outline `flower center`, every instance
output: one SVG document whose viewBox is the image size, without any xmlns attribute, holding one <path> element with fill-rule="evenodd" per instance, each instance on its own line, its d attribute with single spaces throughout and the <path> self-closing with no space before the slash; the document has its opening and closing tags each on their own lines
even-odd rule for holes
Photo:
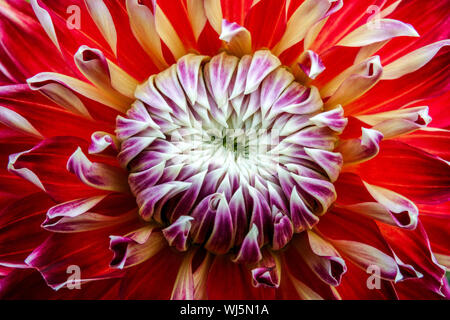
<svg viewBox="0 0 450 320">
<path fill-rule="evenodd" d="M 283 248 L 291 239 L 294 234 L 312 228 L 335 200 L 334 182 L 337 178 L 342 164 L 342 155 L 333 151 L 339 135 L 347 123 L 341 107 L 326 112 L 317 88 L 305 86 L 295 81 L 294 76 L 269 51 L 263 50 L 241 58 L 222 53 L 211 58 L 192 54 L 185 55 L 174 65 L 157 75 L 151 77 L 136 90 L 137 99 L 127 113 L 127 117 L 118 117 L 116 133 L 122 144 L 119 160 L 129 171 L 129 185 L 137 200 L 141 216 L 145 221 L 161 223 L 166 238 L 171 245 L 182 251 L 192 244 L 198 244 L 215 254 L 235 253 L 235 261 L 250 263 L 261 260 L 261 248 L 267 244 L 275 250 Z"/>
</svg>

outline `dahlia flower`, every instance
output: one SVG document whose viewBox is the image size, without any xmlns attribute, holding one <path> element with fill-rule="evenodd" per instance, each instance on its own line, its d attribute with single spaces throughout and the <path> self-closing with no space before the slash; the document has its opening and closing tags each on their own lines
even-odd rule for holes
<svg viewBox="0 0 450 320">
<path fill-rule="evenodd" d="M 449 86 L 449 1 L 333 0 L 0 0 L 0 296 L 5 299 L 444 299 L 450 296 L 445 270 L 450 266 L 450 194 L 448 90 Z"/>
</svg>

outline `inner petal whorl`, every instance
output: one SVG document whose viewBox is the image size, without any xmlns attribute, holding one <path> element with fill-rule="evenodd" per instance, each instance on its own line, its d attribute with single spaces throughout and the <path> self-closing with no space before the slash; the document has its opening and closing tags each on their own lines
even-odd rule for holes
<svg viewBox="0 0 450 320">
<path fill-rule="evenodd" d="M 116 135 L 121 142 L 120 163 L 129 170 L 129 185 L 137 200 L 141 216 L 145 221 L 157 221 L 166 228 L 164 234 L 171 245 L 184 251 L 191 242 L 202 245 L 214 254 L 236 253 L 234 261 L 252 263 L 261 259 L 261 247 L 268 244 L 275 250 L 283 248 L 291 239 L 294 234 L 312 228 L 335 200 L 334 182 L 337 178 L 342 164 L 342 155 L 334 151 L 338 134 L 342 132 L 347 122 L 340 107 L 325 112 L 318 88 L 305 86 L 295 81 L 293 76 L 270 51 L 262 50 L 239 58 L 224 52 L 212 57 L 189 54 L 179 59 L 177 63 L 139 86 L 135 94 L 137 98 L 125 116 L 117 119 Z"/>
</svg>

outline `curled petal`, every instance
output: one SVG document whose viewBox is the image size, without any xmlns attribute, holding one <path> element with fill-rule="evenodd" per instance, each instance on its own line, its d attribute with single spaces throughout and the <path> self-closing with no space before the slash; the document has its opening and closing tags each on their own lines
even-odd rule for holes
<svg viewBox="0 0 450 320">
<path fill-rule="evenodd" d="M 345 165 L 351 164 L 355 164 L 367 161 L 373 158 L 378 154 L 379 150 L 379 143 L 383 138 L 383 134 L 378 131 L 370 129 L 362 128 L 362 135 L 360 139 L 345 140 L 337 147 L 337 151 L 341 153 L 343 157 Z"/>
<path fill-rule="evenodd" d="M 258 242 L 258 237 L 259 233 L 258 228 L 254 223 L 250 230 L 245 237 L 243 241 L 240 249 L 236 257 L 233 261 L 240 263 L 249 263 L 247 264 L 255 263 L 261 260 L 262 256 L 260 248 Z"/>
<path fill-rule="evenodd" d="M 365 269 L 372 267 L 377 268 L 380 272 L 380 277 L 384 279 L 396 282 L 403 280 L 403 276 L 395 259 L 385 253 L 374 247 L 360 242 L 343 240 L 335 240 L 333 242 L 336 247 L 358 265 Z"/>
<path fill-rule="evenodd" d="M 274 228 L 273 234 L 272 247 L 275 250 L 280 250 L 288 244 L 292 238 L 294 232 L 294 228 L 292 223 L 288 216 L 285 215 L 279 212 L 275 215 L 273 224 L 274 224 L 273 228 Z"/>
<path fill-rule="evenodd" d="M 188 236 L 192 225 L 191 222 L 194 218 L 187 216 L 180 216 L 176 221 L 162 231 L 164 235 L 170 246 L 174 246 L 177 250 L 182 251 L 186 251 L 188 248 Z"/>
<path fill-rule="evenodd" d="M 30 182 L 40 189 L 44 191 L 46 191 L 44 186 L 38 176 L 31 170 L 27 168 L 16 168 L 16 163 L 22 155 L 26 154 L 34 150 L 32 149 L 26 151 L 10 155 L 7 168 L 9 172 L 10 172 Z"/>
<path fill-rule="evenodd" d="M 98 28 L 116 56 L 117 56 L 117 34 L 116 30 L 115 25 L 110 12 L 108 8 L 105 4 L 103 0 L 85 0 L 86 5 L 91 16 Z"/>
<path fill-rule="evenodd" d="M 96 49 L 92 49 L 86 46 L 81 46 L 78 50 L 74 56 L 75 63 L 79 69 L 86 77 L 90 81 L 98 87 L 106 89 L 110 88 L 110 74 L 107 61 L 103 54 L 100 50 Z"/>
<path fill-rule="evenodd" d="M 14 111 L 4 107 L 0 106 L 0 122 L 6 126 L 11 128 L 36 137 L 41 138 L 43 137 L 31 124 L 28 120 L 19 114 Z"/>
<path fill-rule="evenodd" d="M 344 111 L 342 106 L 338 105 L 337 107 L 332 109 L 332 110 L 320 113 L 308 119 L 313 123 L 319 127 L 327 127 L 338 133 L 341 134 L 347 125 L 348 119 L 344 117 Z"/>
<path fill-rule="evenodd" d="M 135 212 L 134 214 L 121 217 L 112 217 L 90 212 L 88 212 L 74 218 L 66 217 L 60 217 L 55 219 L 51 219 L 47 218 L 41 226 L 46 230 L 53 232 L 66 233 L 70 233 L 90 231 L 110 227 L 114 225 L 125 223 L 123 222 L 131 218 L 135 218 Z"/>
<path fill-rule="evenodd" d="M 164 69 L 168 66 L 162 52 L 161 41 L 159 41 L 159 36 L 156 30 L 155 19 L 153 14 L 149 8 L 144 4 L 137 0 L 126 0 L 126 6 L 129 17 L 131 29 L 135 37 L 146 52 L 160 69 Z M 158 42 L 154 40 L 158 38 Z"/>
<path fill-rule="evenodd" d="M 127 97 L 133 99 L 134 97 L 134 92 L 138 84 L 138 81 L 129 75 L 119 67 L 107 59 L 105 57 L 101 51 L 97 49 L 93 49 L 84 45 L 79 48 L 74 57 L 76 65 L 86 78 L 99 88 L 103 90 L 114 90 Z"/>
<path fill-rule="evenodd" d="M 320 93 L 322 97 L 328 97 L 332 96 L 345 80 L 353 75 L 360 75 L 369 74 L 373 68 L 374 64 L 377 64 L 381 66 L 380 58 L 378 56 L 374 56 L 367 59 L 351 66 L 329 81 L 321 88 Z"/>
<path fill-rule="evenodd" d="M 137 195 L 137 202 L 139 206 L 140 210 L 140 214 L 143 219 L 147 221 L 150 221 L 152 217 L 159 219 L 159 217 L 154 217 L 157 207 L 159 208 L 168 201 L 167 200 L 188 189 L 191 185 L 190 183 L 175 181 L 161 184 L 148 188 L 144 191 Z"/>
<path fill-rule="evenodd" d="M 205 241 L 209 231 L 214 221 L 215 212 L 222 196 L 221 194 L 216 193 L 206 197 L 202 200 L 200 202 L 193 211 L 191 215 L 194 219 L 194 223 L 192 229 L 192 238 L 195 243 L 201 243 Z"/>
<path fill-rule="evenodd" d="M 297 191 L 296 187 L 294 187 L 291 194 L 290 201 L 290 214 L 295 233 L 299 233 L 305 230 L 310 229 L 316 224 L 318 223 L 319 219 L 307 206 Z"/>
<path fill-rule="evenodd" d="M 91 120 L 91 116 L 85 105 L 75 93 L 66 85 L 62 83 L 48 79 L 44 78 L 42 82 L 39 81 L 37 76 L 27 80 L 28 84 L 32 90 L 38 91 L 45 96 L 56 103 L 72 113 L 79 114 Z"/>
<path fill-rule="evenodd" d="M 410 108 L 396 110 L 370 115 L 355 116 L 360 120 L 373 126 L 373 129 L 382 133 L 385 139 L 391 138 L 406 134 L 425 127 L 430 123 L 432 119 L 428 114 L 429 108 L 427 107 L 416 107 Z"/>
<path fill-rule="evenodd" d="M 400 21 L 391 19 L 377 19 L 377 20 L 368 22 L 367 24 L 361 26 L 353 31 L 340 41 L 337 45 L 351 47 L 360 47 L 387 40 L 396 37 L 402 36 L 419 37 L 419 35 L 413 27 Z"/>
<path fill-rule="evenodd" d="M 409 229 L 414 229 L 417 222 L 410 218 L 408 212 L 403 212 L 396 214 L 393 213 L 381 204 L 373 202 L 363 202 L 363 203 L 341 206 L 344 208 L 354 213 L 360 214 L 379 221 L 392 225 Z"/>
<path fill-rule="evenodd" d="M 118 149 L 118 144 L 117 140 L 115 136 L 105 132 L 98 131 L 93 133 L 91 137 L 91 143 L 88 150 L 89 154 L 98 154 L 113 155 L 113 156 L 117 155 Z"/>
<path fill-rule="evenodd" d="M 416 50 L 384 66 L 383 71 L 382 80 L 388 80 L 397 79 L 405 75 L 413 72 L 421 68 L 429 62 L 438 52 L 442 47 L 450 45 L 450 40 L 442 40 L 426 46 Z"/>
<path fill-rule="evenodd" d="M 308 29 L 304 40 L 304 46 L 305 50 L 309 49 L 314 43 L 314 42 L 318 35 L 321 31 L 331 15 L 342 9 L 343 5 L 343 0 L 339 0 L 335 1 L 332 0 L 330 1 L 331 5 L 326 14 Z"/>
<path fill-rule="evenodd" d="M 114 268 L 121 269 L 134 266 L 147 260 L 158 253 L 162 249 L 164 248 L 164 239 L 160 232 L 153 232 L 154 226 L 146 226 L 130 233 L 125 236 L 110 236 L 110 249 L 114 254 L 112 261 L 110 262 L 110 266 Z"/>
<path fill-rule="evenodd" d="M 229 51 L 235 55 L 241 57 L 246 54 L 251 54 L 252 50 L 251 34 L 248 30 L 234 22 L 230 22 L 223 18 L 222 23 L 222 32 L 219 39 L 226 41 Z"/>
<path fill-rule="evenodd" d="M 337 286 L 341 283 L 342 276 L 346 273 L 347 269 L 345 262 L 333 245 L 311 231 L 307 231 L 295 245 L 299 253 L 304 259 L 304 260 L 319 278 L 328 284 L 333 286 Z"/>
<path fill-rule="evenodd" d="M 128 187 L 126 174 L 117 168 L 100 163 L 91 163 L 79 147 L 70 157 L 67 163 L 67 170 L 75 174 L 82 182 L 92 187 L 103 190 L 122 192 L 128 192 Z"/>
<path fill-rule="evenodd" d="M 318 204 L 322 207 L 317 210 L 317 214 L 320 215 L 324 214 L 326 211 L 336 199 L 337 195 L 333 184 L 327 181 L 298 175 L 292 173 L 292 176 L 300 187 L 302 189 L 311 196 L 316 199 Z"/>
<path fill-rule="evenodd" d="M 189 54 L 184 56 L 177 61 L 177 72 L 179 80 L 191 104 L 193 105 L 197 102 L 199 76 L 200 66 L 207 57 L 191 54 Z"/>
<path fill-rule="evenodd" d="M 61 51 L 60 44 L 59 44 L 55 30 L 55 28 L 50 15 L 45 9 L 40 6 L 37 0 L 31 0 L 30 2 L 33 10 L 40 23 L 47 34 L 53 43 L 58 49 L 60 51 Z"/>
<path fill-rule="evenodd" d="M 286 30 L 281 40 L 273 50 L 275 54 L 279 54 L 300 41 L 305 37 L 308 30 L 318 21 L 325 16 L 331 5 L 331 1 L 327 0 L 306 0 L 300 5 L 287 22 Z"/>
<path fill-rule="evenodd" d="M 409 265 L 414 267 L 414 270 L 417 270 L 418 276 L 423 275 L 422 280 L 416 281 L 419 285 L 420 290 L 424 290 L 421 294 L 428 292 L 433 292 L 442 297 L 449 297 L 446 294 L 446 288 L 447 280 L 445 274 L 445 267 L 439 264 L 435 257 L 427 234 L 420 220 L 415 230 L 406 230 L 387 225 L 380 225 L 380 230 L 392 249 L 395 253 L 395 257 L 398 262 L 401 258 L 401 266 Z M 409 278 L 412 275 L 411 272 L 406 273 L 407 270 L 403 269 L 405 276 Z"/>
<path fill-rule="evenodd" d="M 397 215 L 399 219 L 406 214 L 408 223 L 402 222 L 405 228 L 410 229 L 415 229 L 417 224 L 418 216 L 419 212 L 416 206 L 413 202 L 397 193 L 381 187 L 373 185 L 363 182 L 367 190 L 375 200 L 386 208 L 395 215 Z"/>
<path fill-rule="evenodd" d="M 103 195 L 89 198 L 84 198 L 70 201 L 54 206 L 48 210 L 46 219 L 42 225 L 44 229 L 54 232 L 81 232 L 105 228 L 128 221 L 135 218 L 136 210 L 134 210 L 134 203 L 133 199 L 122 196 L 109 197 L 107 201 L 104 201 L 107 195 Z M 108 215 L 97 213 L 98 209 L 101 212 L 105 210 L 99 204 L 106 204 L 109 212 L 113 215 Z M 118 206 L 117 202 L 121 203 Z M 111 203 L 111 208 L 108 207 Z"/>
<path fill-rule="evenodd" d="M 91 236 L 87 237 L 84 233 L 73 234 L 69 237 L 65 234 L 57 233 L 53 233 L 25 259 L 25 263 L 30 267 L 39 271 L 49 287 L 55 290 L 59 290 L 69 284 L 82 284 L 92 281 L 119 277 L 123 274 L 118 270 L 112 269 L 104 262 L 110 259 L 111 254 L 105 241 L 107 235 L 104 230 L 91 231 Z M 73 279 L 69 277 L 67 272 L 69 267 L 74 265 L 78 266 L 81 271 L 80 277 Z"/>
<path fill-rule="evenodd" d="M 430 123 L 431 119 L 428 114 L 428 107 L 422 106 L 418 106 L 420 107 L 407 108 L 373 114 L 355 116 L 360 120 L 374 126 L 384 121 L 392 119 L 401 119 L 408 120 L 413 122 L 422 123 Z"/>
<path fill-rule="evenodd" d="M 84 198 L 70 201 L 57 205 L 53 207 L 48 210 L 47 215 L 49 218 L 62 217 L 64 216 L 69 217 L 75 217 L 84 213 L 91 209 L 101 202 L 107 195 L 103 195 L 89 198 Z"/>
<path fill-rule="evenodd" d="M 310 50 L 306 50 L 303 55 L 299 58 L 298 65 L 303 72 L 311 79 L 314 79 L 325 70 L 325 67 L 320 58 L 318 54 Z"/>
<path fill-rule="evenodd" d="M 280 268 L 281 268 L 279 256 L 273 253 L 265 251 L 262 260 L 258 263 L 258 267 L 254 268 L 251 270 L 253 286 L 257 287 L 270 288 L 278 288 L 280 284 L 281 272 Z"/>
<path fill-rule="evenodd" d="M 269 74 L 274 70 L 282 64 L 279 59 L 273 55 L 267 50 L 259 50 L 254 54 L 249 68 L 245 86 L 245 94 L 251 93 L 257 89 L 261 83 L 266 77 Z"/>
<path fill-rule="evenodd" d="M 229 251 L 232 245 L 234 231 L 232 217 L 228 203 L 224 195 L 222 195 L 217 208 L 214 219 L 214 224 L 211 235 L 205 245 L 205 248 L 211 252 L 217 254 L 223 254 Z"/>
<path fill-rule="evenodd" d="M 356 68 L 351 68 L 345 71 L 331 82 L 332 86 L 337 84 L 342 80 L 341 84 L 339 86 L 326 102 L 325 107 L 328 108 L 332 108 L 337 105 L 341 105 L 344 106 L 357 99 L 373 87 L 381 78 L 383 68 L 382 68 L 379 56 L 375 56 L 370 58 L 363 62 Z"/>
<path fill-rule="evenodd" d="M 119 94 L 114 94 L 114 91 L 101 91 L 95 87 L 78 79 L 57 73 L 48 72 L 44 72 L 38 74 L 31 78 L 27 79 L 27 82 L 32 90 L 37 90 L 41 91 L 42 90 L 45 95 L 47 88 L 52 93 L 56 90 L 61 90 L 56 86 L 49 87 L 49 84 L 58 84 L 76 92 L 88 98 L 101 103 L 119 111 L 124 111 L 128 109 L 131 102 L 133 102 L 129 98 Z M 66 101 L 67 99 L 67 90 L 56 92 Z M 86 113 L 78 103 L 73 107 L 82 114 Z M 48 94 L 50 97 L 54 98 L 52 95 Z"/>
<path fill-rule="evenodd" d="M 315 112 L 321 109 L 323 105 L 323 103 L 318 90 L 316 87 L 312 86 L 304 91 L 304 92 L 300 97 L 296 97 L 292 100 L 292 96 L 290 97 L 288 92 L 289 88 L 283 93 L 274 105 L 273 109 L 277 109 L 281 108 L 282 111 L 294 114 L 306 114 Z M 290 92 L 291 94 L 297 90 Z"/>
<path fill-rule="evenodd" d="M 305 152 L 325 171 L 332 182 L 336 181 L 338 177 L 342 167 L 343 163 L 343 158 L 340 153 L 332 152 L 324 150 L 307 148 L 304 148 Z"/>
<path fill-rule="evenodd" d="M 273 273 L 271 268 L 263 267 L 259 267 L 261 268 L 256 268 L 251 270 L 254 284 L 257 287 L 261 286 L 272 287 L 270 288 L 275 287 L 275 288 L 279 286 L 278 282 L 276 278 L 274 278 Z"/>
</svg>

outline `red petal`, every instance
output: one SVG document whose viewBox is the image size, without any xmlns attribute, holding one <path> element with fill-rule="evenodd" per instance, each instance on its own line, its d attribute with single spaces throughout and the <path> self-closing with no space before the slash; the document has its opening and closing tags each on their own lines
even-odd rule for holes
<svg viewBox="0 0 450 320">
<path fill-rule="evenodd" d="M 438 294 L 443 288 L 445 280 L 445 269 L 437 263 L 431 250 L 427 234 L 420 221 L 415 231 L 397 228 L 387 225 L 378 224 L 381 232 L 398 257 L 403 263 L 412 265 L 418 272 L 423 273 L 423 278 L 413 281 L 421 288 L 420 294 L 422 295 L 422 291 L 430 291 Z M 405 286 L 407 285 L 408 281 L 406 281 Z"/>
<path fill-rule="evenodd" d="M 310 268 L 296 250 L 292 246 L 288 246 L 287 250 L 283 253 L 283 259 L 282 263 L 284 263 L 286 268 L 291 275 L 291 276 L 300 281 L 324 299 L 337 299 L 331 288 L 333 288 L 321 280 Z M 289 286 L 284 282 L 289 281 L 287 275 L 286 271 L 282 272 L 280 284 L 280 288 L 283 292 Z"/>
<path fill-rule="evenodd" d="M 45 218 L 45 214 L 50 207 L 55 204 L 48 196 L 43 193 L 36 193 L 29 196 L 21 198 L 10 205 L 4 208 L 0 212 L 0 264 L 26 267 L 25 260 L 28 255 L 48 236 L 48 232 L 44 231 L 40 226 Z"/>
<path fill-rule="evenodd" d="M 399 20 L 412 25 L 421 36 L 417 38 L 406 37 L 396 38 L 385 46 L 377 53 L 381 56 L 383 65 L 404 55 L 419 48 L 440 40 L 447 39 L 449 36 L 447 23 L 436 23 L 436 21 L 445 21 L 447 18 L 448 3 L 445 1 L 436 1 L 432 3 L 428 1 L 402 1 L 393 13 L 388 18 Z"/>
<path fill-rule="evenodd" d="M 450 237 L 449 235 L 450 225 L 450 215 L 448 210 L 445 215 L 433 215 L 425 214 L 421 212 L 420 220 L 423 224 L 426 231 L 427 231 L 433 252 L 450 256 L 450 248 L 448 245 Z M 449 202 L 448 202 L 446 207 L 450 207 Z"/>
<path fill-rule="evenodd" d="M 46 137 L 56 136 L 64 134 L 64 132 L 70 132 L 70 135 L 81 137 L 89 141 L 92 133 L 96 131 L 114 132 L 115 122 L 118 112 L 114 111 L 109 108 L 91 100 L 80 97 L 87 108 L 94 118 L 102 119 L 99 121 L 94 121 L 75 114 L 63 109 L 38 92 L 31 90 L 26 84 L 20 85 L 4 86 L 0 87 L 0 104 L 5 107 L 18 113 L 27 119 L 40 133 Z"/>
<path fill-rule="evenodd" d="M 91 17 L 83 0 L 65 0 L 56 2 L 47 0 L 40 0 L 42 7 L 48 10 L 53 22 L 60 45 L 64 52 L 66 63 L 73 66 L 73 56 L 81 45 L 86 45 L 90 47 L 99 49 L 105 53 L 106 57 L 115 62 L 127 72 L 138 80 L 143 81 L 150 75 L 158 71 L 151 60 L 142 49 L 133 35 L 130 27 L 128 15 L 126 11 L 125 4 L 123 0 L 118 4 L 113 5 L 109 2 L 106 3 L 114 22 L 117 34 L 117 59 L 113 54 L 110 47 L 106 42 Z M 67 13 L 67 8 L 75 5 L 81 9 L 80 16 L 81 21 L 80 30 L 74 29 L 68 31 L 67 24 L 67 20 L 73 13 Z"/>
<path fill-rule="evenodd" d="M 29 151 L 18 158 L 14 165 L 14 169 L 26 168 L 35 173 L 43 185 L 46 191 L 50 194 L 52 198 L 59 202 L 67 201 L 85 196 L 89 197 L 103 192 L 90 188 L 78 180 L 76 176 L 68 172 L 66 168 L 67 162 L 71 154 L 81 145 L 87 149 L 87 142 L 74 137 L 55 137 L 45 140 Z"/>
<path fill-rule="evenodd" d="M 114 234 L 124 234 L 136 228 L 140 222 L 136 220 L 121 225 L 99 230 L 86 232 L 67 234 L 54 233 L 30 254 L 26 260 L 28 265 L 39 270 L 49 286 L 57 290 L 65 286 L 68 281 L 72 281 L 69 277 L 71 273 L 68 268 L 75 266 L 79 267 L 80 273 L 81 286 L 88 281 L 101 279 L 114 278 L 121 276 L 122 272 L 110 267 L 110 262 L 112 258 L 113 254 L 109 249 L 109 235 Z"/>
<path fill-rule="evenodd" d="M 46 284 L 39 272 L 33 269 L 16 269 L 3 279 L 0 280 L 0 298 L 5 300 L 28 299 L 51 299 L 51 297 L 55 295 L 55 291 Z"/>
<path fill-rule="evenodd" d="M 312 48 L 309 48 L 317 53 L 321 53 L 333 46 L 346 34 L 347 34 L 361 25 L 366 23 L 372 14 L 372 11 L 368 12 L 368 8 L 372 5 L 376 5 L 379 7 L 386 0 L 370 0 L 366 1 L 357 1 L 350 4 L 344 2 L 344 6 L 335 14 L 331 15 L 327 22 L 318 36 Z"/>
<path fill-rule="evenodd" d="M 383 187 L 399 193 L 417 203 L 438 203 L 449 200 L 450 194 L 450 166 L 444 161 L 430 154 L 400 142 L 387 140 L 380 143 L 380 152 L 377 157 L 365 163 L 360 164 L 355 171 L 359 173 L 363 180 L 369 183 Z"/>
<path fill-rule="evenodd" d="M 345 107 L 346 114 L 352 115 L 355 114 L 365 114 L 381 112 L 393 110 L 407 105 L 414 101 L 437 97 L 443 94 L 449 90 L 449 85 L 447 80 L 450 75 L 450 69 L 441 67 L 446 65 L 449 59 L 450 49 L 443 47 L 429 63 L 417 71 L 406 75 L 394 81 L 388 80 L 381 81 L 363 96 Z M 433 114 L 433 110 L 431 110 L 430 114 Z"/>
<path fill-rule="evenodd" d="M 249 30 L 252 36 L 252 44 L 254 49 L 269 48 L 276 44 L 281 38 L 286 26 L 285 4 L 286 0 L 261 0 L 251 8 L 246 18 L 244 26 Z"/>
<path fill-rule="evenodd" d="M 274 299 L 275 290 L 271 288 L 254 288 L 252 284 L 252 279 L 250 270 L 245 265 L 232 262 L 229 256 L 216 256 L 212 264 L 208 275 L 207 284 L 207 289 L 208 299 L 217 300 L 226 299 L 249 300 L 270 299 Z"/>
<path fill-rule="evenodd" d="M 128 270 L 121 285 L 120 292 L 120 298 L 124 299 L 166 300 L 170 299 L 180 265 L 185 254 L 174 251 L 167 246 L 150 259 Z"/>
<path fill-rule="evenodd" d="M 162 10 L 172 25 L 178 35 L 185 45 L 187 49 L 196 47 L 196 43 L 194 35 L 188 15 L 187 10 L 187 6 L 185 1 L 176 1 L 156 0 L 155 2 Z"/>
<path fill-rule="evenodd" d="M 371 246 L 379 250 L 388 255 L 392 256 L 391 250 L 379 230 L 376 223 L 372 220 L 355 214 L 342 208 L 333 208 L 322 217 L 317 227 L 317 228 L 323 236 L 331 240 L 346 240 L 363 243 Z"/>
<path fill-rule="evenodd" d="M 448 285 L 444 285 L 443 291 L 447 291 L 446 297 L 429 290 L 424 290 L 423 286 L 423 282 L 422 278 L 417 280 L 411 280 L 406 282 L 400 283 L 396 285 L 396 290 L 400 299 L 405 300 L 407 299 L 412 300 L 448 300 L 449 293 Z"/>
<path fill-rule="evenodd" d="M 65 288 L 57 292 L 50 288 L 40 274 L 35 269 L 17 269 L 0 281 L 0 298 L 7 300 L 48 300 L 61 299 L 65 300 L 72 299 L 101 300 L 99 299 L 118 299 L 119 279 L 110 279 L 98 281 L 81 285 L 81 289 L 74 289 L 70 290 Z M 27 291 L 22 289 L 27 287 Z"/>
<path fill-rule="evenodd" d="M 248 13 L 253 2 L 253 0 L 236 0 L 232 1 L 226 0 L 221 0 L 221 3 L 223 18 L 231 22 L 235 22 L 240 25 L 243 25 L 245 18 Z"/>
<path fill-rule="evenodd" d="M 0 47 L 1 66 L 5 68 L 10 83 L 24 83 L 26 79 L 37 73 L 45 71 L 53 71 L 71 74 L 72 72 L 63 59 L 57 49 L 50 40 L 37 20 L 35 15 L 29 3 L 18 1 L 8 1 L 8 3 L 3 2 L 0 6 L 0 14 L 1 18 L 0 29 L 2 40 Z"/>
<path fill-rule="evenodd" d="M 450 131 L 431 131 L 419 130 L 410 134 L 398 137 L 394 140 L 400 141 L 408 145 L 412 145 L 415 147 L 442 158 L 448 161 L 450 160 L 450 151 L 448 147 L 450 143 Z"/>
<path fill-rule="evenodd" d="M 36 192 L 36 187 L 19 177 L 11 174 L 7 169 L 10 154 L 20 152 L 24 150 L 30 149 L 38 142 L 37 138 L 25 136 L 21 133 L 0 125 L 0 143 L 2 147 L 0 150 L 0 208 L 2 208 L 13 201 L 33 192 Z"/>
<path fill-rule="evenodd" d="M 387 300 L 398 299 L 396 292 L 391 282 L 386 280 L 380 279 L 380 289 L 375 288 L 371 289 L 367 286 L 367 282 L 372 273 L 367 273 L 355 265 L 352 262 L 348 261 L 347 265 L 348 269 L 347 273 L 343 277 L 342 281 L 337 290 L 342 299 L 347 300 Z"/>
</svg>

